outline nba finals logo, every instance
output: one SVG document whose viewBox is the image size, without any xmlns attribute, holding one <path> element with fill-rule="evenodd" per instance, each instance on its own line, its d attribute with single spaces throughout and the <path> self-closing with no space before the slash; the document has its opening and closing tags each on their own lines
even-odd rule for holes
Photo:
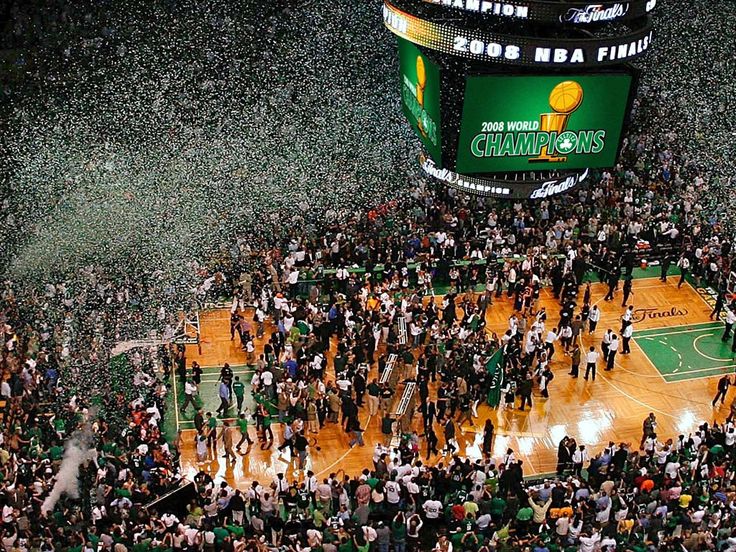
<svg viewBox="0 0 736 552">
<path fill-rule="evenodd" d="M 570 154 L 598 154 L 605 148 L 606 129 L 569 130 L 570 121 L 584 100 L 583 86 L 572 80 L 565 80 L 555 85 L 549 94 L 548 101 L 551 112 L 539 114 L 539 119 L 492 121 L 482 123 L 482 132 L 475 135 L 470 142 L 470 152 L 476 158 L 527 157 L 527 163 L 562 163 L 567 161 Z"/>
</svg>

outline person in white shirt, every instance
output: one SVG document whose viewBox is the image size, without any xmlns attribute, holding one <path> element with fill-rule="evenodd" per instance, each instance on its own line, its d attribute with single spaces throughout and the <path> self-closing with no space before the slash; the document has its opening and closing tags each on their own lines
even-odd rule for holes
<svg viewBox="0 0 736 552">
<path fill-rule="evenodd" d="M 592 380 L 595 381 L 596 375 L 596 367 L 600 354 L 596 351 L 594 346 L 591 346 L 588 353 L 586 355 L 586 372 L 584 378 L 587 381 L 592 371 Z"/>
<path fill-rule="evenodd" d="M 517 334 L 518 328 L 518 320 L 516 316 L 512 315 L 509 319 L 509 328 L 511 331 L 511 335 L 512 337 Z"/>
<path fill-rule="evenodd" d="M 606 552 L 611 552 L 616 550 L 617 543 L 616 540 L 611 537 L 604 537 L 600 543 L 600 547 L 601 551 Z"/>
<path fill-rule="evenodd" d="M 670 454 L 670 448 L 666 445 L 662 448 L 654 451 L 654 455 L 657 461 L 657 465 L 661 468 L 665 465 Z"/>
<path fill-rule="evenodd" d="M 567 536 L 568 532 L 569 532 L 570 520 L 569 516 L 566 514 L 562 514 L 555 523 L 555 528 L 557 535 L 563 537 Z"/>
<path fill-rule="evenodd" d="M 401 495 L 401 490 L 400 486 L 397 482 L 388 480 L 385 485 L 386 501 L 390 504 L 394 505 L 398 505 L 400 501 Z"/>
<path fill-rule="evenodd" d="M 659 445 L 656 434 L 652 434 L 646 438 L 643 443 L 643 447 L 644 451 L 648 453 L 653 454 L 658 445 Z"/>
<path fill-rule="evenodd" d="M 615 358 L 619 348 L 619 344 L 618 335 L 612 334 L 611 340 L 608 347 L 607 362 L 605 370 L 609 371 L 613 370 L 614 366 Z"/>
<path fill-rule="evenodd" d="M 630 341 L 632 337 L 633 333 L 633 324 L 628 324 L 624 329 L 622 333 L 623 348 L 622 349 L 622 355 L 630 354 Z"/>
<path fill-rule="evenodd" d="M 673 480 L 677 480 L 679 473 L 680 463 L 673 460 L 666 463 L 665 468 L 665 474 L 669 479 Z"/>
<path fill-rule="evenodd" d="M 574 473 L 580 477 L 584 463 L 589 459 L 588 453 L 584 445 L 580 445 L 578 449 L 573 452 L 572 456 L 572 460 L 574 467 Z"/>
<path fill-rule="evenodd" d="M 608 350 L 613 337 L 613 332 L 609 327 L 606 331 L 602 339 L 601 348 L 602 353 L 604 362 L 607 362 L 608 356 Z"/>
<path fill-rule="evenodd" d="M 555 351 L 554 347 L 554 343 L 558 338 L 557 334 L 554 329 L 550 329 L 547 334 L 545 341 L 545 348 L 548 353 L 548 360 L 551 361 Z"/>
<path fill-rule="evenodd" d="M 588 316 L 589 328 L 589 334 L 593 334 L 599 321 L 601 316 L 601 312 L 597 305 L 593 305 L 590 311 Z"/>
<path fill-rule="evenodd" d="M 733 422 L 729 421 L 726 425 L 725 430 L 725 442 L 724 442 L 726 450 L 732 450 L 736 441 L 736 426 L 734 426 Z"/>
<path fill-rule="evenodd" d="M 190 404 L 196 409 L 196 405 L 194 400 L 198 393 L 198 386 L 192 380 L 188 378 L 185 383 L 185 399 L 180 409 L 181 413 L 184 413 L 188 405 Z"/>
<path fill-rule="evenodd" d="M 629 306 L 622 316 L 621 319 L 622 323 L 620 331 L 621 333 L 629 325 L 633 323 L 634 313 L 634 305 L 629 305 Z"/>
<path fill-rule="evenodd" d="M 677 265 L 681 272 L 680 279 L 678 283 L 678 290 L 685 281 L 685 280 L 690 268 L 690 261 L 687 256 L 683 254 L 678 261 Z"/>
<path fill-rule="evenodd" d="M 507 278 L 508 286 L 507 292 L 508 298 L 512 296 L 516 286 L 517 272 L 512 264 L 508 272 Z"/>
<path fill-rule="evenodd" d="M 579 540 L 580 545 L 579 548 L 579 552 L 593 552 L 600 541 L 602 536 L 595 529 L 592 535 L 588 536 L 580 535 Z"/>
<path fill-rule="evenodd" d="M 442 512 L 443 506 L 441 502 L 437 500 L 430 499 L 430 500 L 425 501 L 422 507 L 425 513 L 427 519 L 438 519 L 441 512 Z"/>
</svg>

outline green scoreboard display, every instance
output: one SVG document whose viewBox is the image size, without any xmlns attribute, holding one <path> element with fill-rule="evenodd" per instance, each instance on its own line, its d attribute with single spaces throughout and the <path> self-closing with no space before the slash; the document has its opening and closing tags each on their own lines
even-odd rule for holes
<svg viewBox="0 0 736 552">
<path fill-rule="evenodd" d="M 615 165 L 623 125 L 628 109 L 633 80 L 632 74 L 622 72 L 551 76 L 501 75 L 467 76 L 457 146 L 456 171 L 461 174 L 537 171 L 611 167 Z M 419 134 L 433 158 L 439 163 L 439 139 L 435 143 Z M 425 112 L 439 125 L 439 112 L 431 112 L 425 95 L 424 108 L 416 111 L 422 117 Z M 404 105 L 407 110 L 407 88 L 411 82 L 404 85 Z M 402 76 L 406 80 L 404 54 L 402 49 Z"/>
<path fill-rule="evenodd" d="M 440 72 L 439 67 L 429 59 L 413 44 L 405 39 L 399 38 L 400 70 L 402 106 L 403 111 L 414 131 L 418 136 L 429 154 L 439 167 L 441 163 L 442 153 L 441 133 Z"/>
</svg>

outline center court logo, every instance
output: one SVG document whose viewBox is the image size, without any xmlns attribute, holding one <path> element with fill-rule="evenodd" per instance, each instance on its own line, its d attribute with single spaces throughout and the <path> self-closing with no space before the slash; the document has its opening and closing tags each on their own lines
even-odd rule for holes
<svg viewBox="0 0 736 552">
<path fill-rule="evenodd" d="M 639 308 L 634 310 L 632 320 L 635 323 L 644 321 L 646 319 L 656 319 L 686 316 L 689 312 L 684 308 L 671 307 L 670 309 L 662 309 L 655 307 L 651 307 L 649 308 Z"/>
<path fill-rule="evenodd" d="M 598 154 L 605 148 L 606 131 L 602 129 L 573 131 L 567 130 L 570 121 L 574 113 L 583 103 L 584 93 L 582 86 L 576 81 L 568 80 L 559 83 L 550 91 L 549 104 L 552 112 L 540 114 L 538 121 L 512 121 L 492 123 L 492 128 L 505 132 L 482 133 L 475 136 L 471 143 L 471 153 L 478 158 L 507 157 L 529 157 L 529 163 L 559 163 L 567 161 L 567 154 Z"/>
</svg>

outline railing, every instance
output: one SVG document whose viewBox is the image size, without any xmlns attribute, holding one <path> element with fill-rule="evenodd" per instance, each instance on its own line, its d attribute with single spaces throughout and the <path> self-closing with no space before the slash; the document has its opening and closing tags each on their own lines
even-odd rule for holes
<svg viewBox="0 0 736 552">
<path fill-rule="evenodd" d="M 386 365 L 380 377 L 379 383 L 383 385 L 384 384 L 388 384 L 392 378 L 395 365 L 398 358 L 398 354 L 389 354 Z"/>
<path fill-rule="evenodd" d="M 398 343 L 401 345 L 407 345 L 407 334 L 406 321 L 403 316 L 399 315 L 398 322 Z"/>
</svg>

